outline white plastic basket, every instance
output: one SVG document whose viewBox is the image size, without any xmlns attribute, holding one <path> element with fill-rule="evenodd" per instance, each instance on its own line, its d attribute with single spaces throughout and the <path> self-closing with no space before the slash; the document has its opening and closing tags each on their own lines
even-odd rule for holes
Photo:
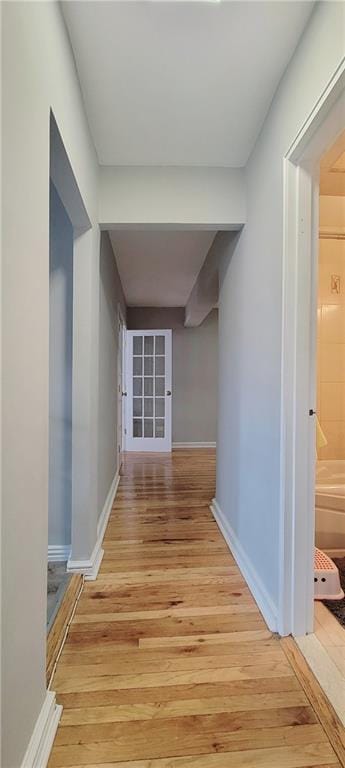
<svg viewBox="0 0 345 768">
<path fill-rule="evenodd" d="M 332 560 L 323 552 L 319 549 L 315 547 L 314 568 L 314 599 L 323 600 L 340 600 L 344 597 L 344 593 L 341 587 L 338 568 Z"/>
</svg>

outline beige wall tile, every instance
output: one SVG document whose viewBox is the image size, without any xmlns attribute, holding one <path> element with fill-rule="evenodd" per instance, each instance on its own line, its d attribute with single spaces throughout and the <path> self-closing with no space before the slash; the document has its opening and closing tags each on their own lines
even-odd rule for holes
<svg viewBox="0 0 345 768">
<path fill-rule="evenodd" d="M 322 304 L 321 331 L 321 343 L 326 343 L 330 342 L 337 343 L 345 343 L 345 314 L 343 305 L 337 304 Z"/>
<path fill-rule="evenodd" d="M 319 364 L 319 377 L 320 383 L 328 382 L 345 384 L 345 344 L 335 343 L 331 343 L 327 344 L 322 344 L 320 349 Z"/>
<path fill-rule="evenodd" d="M 319 458 L 330 459 L 336 459 L 345 458 L 345 241 L 331 239 L 319 241 L 318 309 L 317 316 L 317 411 L 328 442 L 327 446 L 319 450 Z M 332 293 L 332 275 L 340 276 L 340 293 Z"/>
<path fill-rule="evenodd" d="M 328 442 L 326 446 L 318 450 L 318 455 L 319 459 L 345 459 L 345 421 L 326 421 L 322 420 L 321 425 Z"/>
<path fill-rule="evenodd" d="M 321 383 L 321 421 L 345 421 L 345 388 L 343 384 L 339 383 Z"/>
</svg>

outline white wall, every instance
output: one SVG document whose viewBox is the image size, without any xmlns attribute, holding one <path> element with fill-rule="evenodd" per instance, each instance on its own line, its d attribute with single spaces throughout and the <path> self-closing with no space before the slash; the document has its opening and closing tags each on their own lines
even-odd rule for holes
<svg viewBox="0 0 345 768">
<path fill-rule="evenodd" d="M 246 170 L 247 208 L 247 223 L 235 244 L 222 259 L 219 320 L 220 372 L 217 467 L 217 501 L 254 574 L 255 579 L 262 589 L 264 611 L 269 604 L 274 613 L 277 609 L 279 584 L 280 432 L 282 298 L 283 204 L 283 157 L 344 56 L 344 4 L 325 2 L 316 4 L 311 20 L 278 89 Z"/>
<path fill-rule="evenodd" d="M 97 195 L 98 169 L 85 118 L 73 58 L 58 3 L 2 3 L 3 151 L 2 329 L 3 333 L 3 444 L 6 448 L 2 453 L 3 499 L 3 604 L 2 691 L 2 767 L 19 768 L 45 697 L 46 621 L 46 573 L 48 526 L 49 303 L 49 142 L 50 108 L 54 113 L 89 217 L 95 228 L 83 238 L 86 292 L 84 296 L 89 308 L 87 321 L 84 325 L 85 343 L 98 331 L 97 320 L 98 303 L 97 262 L 98 256 Z M 97 343 L 90 341 L 90 354 L 84 355 L 83 338 L 79 336 L 79 357 L 86 362 L 82 383 L 88 407 L 78 413 L 80 439 L 88 445 L 92 439 L 97 447 L 97 419 L 93 416 L 98 401 L 97 382 L 92 372 L 98 372 Z M 94 520 L 85 520 L 85 532 L 90 544 L 97 527 L 96 502 L 93 509 Z M 94 476 L 88 472 L 93 460 L 92 451 L 88 447 L 87 481 L 97 490 L 97 468 Z M 87 489 L 84 502 L 89 503 Z"/>
<path fill-rule="evenodd" d="M 207 317 L 212 308 L 218 304 L 219 292 L 219 266 L 222 255 L 226 252 L 236 236 L 236 232 L 218 232 L 210 248 L 188 299 L 185 309 L 185 325 L 190 327 L 197 326 Z"/>
<path fill-rule="evenodd" d="M 103 229 L 111 228 L 111 225 L 124 224 L 132 226 L 169 225 L 170 230 L 174 227 L 204 227 L 208 229 L 238 229 L 246 220 L 244 169 L 224 168 L 169 167 L 162 168 L 148 167 L 116 167 L 100 167 L 100 178 L 99 222 Z"/>
<path fill-rule="evenodd" d="M 99 327 L 99 389 L 98 428 L 99 440 L 98 463 L 98 515 L 101 514 L 116 472 L 118 468 L 117 445 L 118 371 L 117 367 L 118 359 L 118 310 L 120 305 L 123 318 L 126 319 L 126 305 L 113 251 L 108 233 L 103 232 L 101 236 L 100 253 L 100 304 Z"/>
<path fill-rule="evenodd" d="M 49 265 L 50 271 L 49 364 L 49 470 L 48 541 L 50 545 L 61 546 L 71 544 L 72 491 L 72 374 L 73 352 L 73 229 L 72 224 L 52 182 L 50 188 L 50 254 Z"/>
</svg>

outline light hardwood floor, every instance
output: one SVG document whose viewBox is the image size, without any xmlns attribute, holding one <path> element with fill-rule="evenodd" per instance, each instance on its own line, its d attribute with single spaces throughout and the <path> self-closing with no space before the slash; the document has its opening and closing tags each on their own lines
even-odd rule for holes
<svg viewBox="0 0 345 768">
<path fill-rule="evenodd" d="M 345 630 L 340 624 L 334 616 L 322 602 L 315 601 L 315 631 L 316 636 L 320 641 L 337 668 L 340 676 L 343 680 L 345 685 Z M 345 722 L 345 696 L 343 706 L 344 722 Z"/>
<path fill-rule="evenodd" d="M 345 630 L 322 602 L 315 600 L 315 618 L 314 633 L 297 639 L 297 643 L 332 705 L 341 721 L 345 727 Z"/>
<path fill-rule="evenodd" d="M 214 492 L 215 460 L 214 451 L 177 451 L 171 456 L 127 455 L 116 500 L 107 529 L 104 544 L 105 554 L 97 581 L 85 584 L 52 685 L 64 710 L 49 763 L 49 768 L 96 768 L 317 768 L 341 765 L 277 638 L 269 632 L 208 508 Z"/>
</svg>

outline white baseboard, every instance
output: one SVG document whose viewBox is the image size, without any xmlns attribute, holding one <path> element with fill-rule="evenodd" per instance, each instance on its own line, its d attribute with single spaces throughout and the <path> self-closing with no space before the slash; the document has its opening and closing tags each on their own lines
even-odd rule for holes
<svg viewBox="0 0 345 768">
<path fill-rule="evenodd" d="M 260 610 L 269 628 L 273 632 L 277 632 L 278 621 L 277 618 L 277 610 L 261 580 L 241 545 L 230 525 L 226 519 L 219 506 L 215 498 L 213 500 L 210 508 L 228 546 Z"/>
<path fill-rule="evenodd" d="M 90 559 L 80 560 L 69 559 L 67 565 L 67 571 L 74 573 L 82 573 L 86 580 L 96 580 L 104 552 L 102 545 L 104 535 L 119 483 L 119 473 L 117 472 L 114 478 L 97 525 L 97 539 L 96 544 Z"/>
<path fill-rule="evenodd" d="M 118 487 L 120 478 L 118 470 L 114 477 L 102 511 L 98 521 L 97 532 L 98 539 L 102 542 L 114 501 Z"/>
<path fill-rule="evenodd" d="M 182 449 L 189 450 L 187 449 L 209 448 L 216 448 L 216 442 L 173 442 L 172 445 L 173 449 Z"/>
<path fill-rule="evenodd" d="M 48 545 L 48 562 L 61 562 L 66 561 L 70 558 L 71 547 L 70 545 Z"/>
<path fill-rule="evenodd" d="M 104 553 L 104 551 L 101 546 L 101 542 L 98 538 L 90 559 L 79 560 L 73 559 L 69 559 L 67 563 L 67 571 L 73 573 L 83 573 L 85 580 L 95 580 L 97 577 L 99 569 Z"/>
<path fill-rule="evenodd" d="M 37 720 L 27 749 L 20 768 L 46 768 L 62 711 L 62 706 L 56 703 L 56 694 L 52 691 L 47 691 L 43 705 Z"/>
</svg>

